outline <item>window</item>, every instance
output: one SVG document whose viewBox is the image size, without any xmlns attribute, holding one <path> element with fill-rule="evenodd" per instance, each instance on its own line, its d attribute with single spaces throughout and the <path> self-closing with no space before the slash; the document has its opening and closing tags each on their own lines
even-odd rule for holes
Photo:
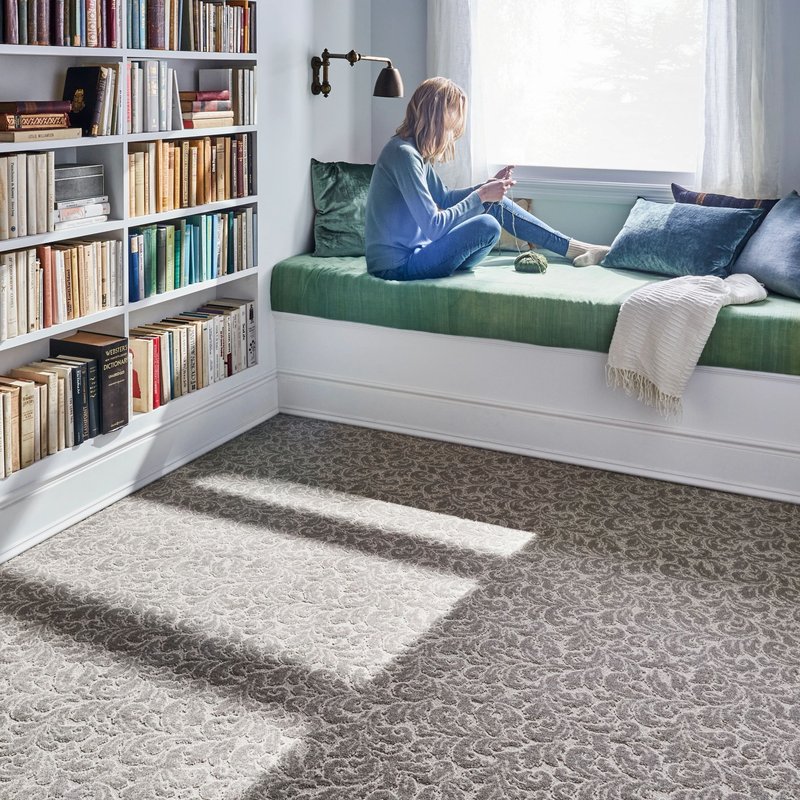
<svg viewBox="0 0 800 800">
<path fill-rule="evenodd" d="M 703 3 L 693 0 L 480 0 L 478 7 L 475 64 L 489 163 L 537 166 L 539 175 L 593 174 L 596 179 L 626 179 L 622 176 L 674 176 L 694 173 L 700 139 L 703 90 L 704 26 Z"/>
</svg>

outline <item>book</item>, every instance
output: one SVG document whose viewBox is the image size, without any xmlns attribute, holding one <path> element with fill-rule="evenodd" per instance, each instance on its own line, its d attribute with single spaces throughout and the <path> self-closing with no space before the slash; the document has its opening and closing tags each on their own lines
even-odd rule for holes
<svg viewBox="0 0 800 800">
<path fill-rule="evenodd" d="M 165 0 L 141 0 L 146 9 L 146 34 L 147 48 L 155 50 L 166 50 L 165 9 Z"/>
<path fill-rule="evenodd" d="M 59 201 L 54 203 L 54 210 L 59 211 L 65 209 L 78 208 L 83 206 L 108 203 L 109 199 L 108 195 L 98 195 L 98 196 Z"/>
<path fill-rule="evenodd" d="M 27 218 L 27 154 L 19 152 L 16 156 L 16 236 L 21 237 L 27 236 L 28 231 Z"/>
<path fill-rule="evenodd" d="M 55 357 L 62 361 L 81 366 L 84 379 L 83 383 L 85 404 L 84 438 L 93 438 L 101 432 L 102 413 L 101 400 L 101 388 L 100 377 L 97 360 L 93 358 L 62 354 Z"/>
<path fill-rule="evenodd" d="M 110 214 L 110 204 L 107 202 L 99 202 L 65 208 L 59 208 L 54 211 L 54 219 L 56 223 L 102 216 Z"/>
<path fill-rule="evenodd" d="M 5 470 L 7 475 L 17 471 L 21 468 L 20 414 L 20 387 L 0 384 L 0 395 L 4 396 L 6 401 L 3 410 L 2 424 L 3 428 L 2 432 L 5 442 Z"/>
<path fill-rule="evenodd" d="M 195 111 L 182 113 L 183 121 L 191 120 L 222 119 L 233 118 L 233 112 L 229 110 L 208 110 L 206 111 Z"/>
<path fill-rule="evenodd" d="M 63 99 L 70 102 L 71 108 L 69 113 L 70 125 L 81 129 L 85 136 L 96 135 L 99 123 L 100 106 L 109 68 L 100 65 L 72 66 L 67 68 L 65 78 L 63 93 Z"/>
<path fill-rule="evenodd" d="M 40 426 L 40 416 L 37 421 L 36 408 L 39 404 L 39 394 L 33 381 L 15 379 L 7 376 L 0 376 L 0 386 L 17 388 L 19 392 L 19 469 L 24 468 L 34 463 L 37 447 L 35 435 Z"/>
<path fill-rule="evenodd" d="M 8 372 L 11 377 L 31 381 L 44 387 L 46 391 L 41 392 L 41 398 L 45 404 L 42 415 L 41 438 L 44 446 L 43 454 L 51 455 L 58 452 L 58 377 L 56 373 L 42 371 L 29 366 L 25 366 L 12 369 Z"/>
<path fill-rule="evenodd" d="M 168 350 L 171 346 L 170 341 L 171 332 L 158 329 L 153 329 L 149 326 L 139 326 L 130 330 L 131 336 L 150 339 L 153 343 L 153 409 L 165 404 L 171 399 L 170 376 L 170 358 Z"/>
<path fill-rule="evenodd" d="M 65 379 L 69 376 L 69 384 L 72 401 L 72 439 L 73 445 L 77 445 L 89 438 L 90 428 L 88 387 L 88 365 L 84 362 L 73 361 L 66 357 L 50 357 L 42 360 L 41 364 L 51 364 L 57 370 L 66 370 Z"/>
<path fill-rule="evenodd" d="M 207 129 L 232 126 L 234 119 L 232 113 L 218 118 L 187 119 L 184 115 L 183 126 L 187 129 Z"/>
<path fill-rule="evenodd" d="M 70 124 L 70 116 L 65 113 L 26 113 L 22 114 L 0 113 L 0 131 L 8 132 L 18 130 L 34 130 L 54 128 L 68 128 Z"/>
<path fill-rule="evenodd" d="M 97 215 L 90 217 L 75 219 L 55 223 L 53 227 L 55 231 L 68 230 L 68 229 L 79 228 L 91 224 L 95 224 L 108 221 L 108 215 Z"/>
<path fill-rule="evenodd" d="M 17 173 L 18 165 L 18 161 L 16 155 L 9 155 L 7 158 L 7 220 L 8 238 L 16 238 L 18 235 L 17 223 L 18 187 L 18 177 Z"/>
<path fill-rule="evenodd" d="M 19 30 L 18 3 L 14 0 L 4 0 L 3 5 L 3 23 L 4 41 L 8 44 L 15 44 L 19 43 Z"/>
<path fill-rule="evenodd" d="M 207 111 L 228 112 L 233 112 L 232 101 L 228 100 L 211 100 L 207 101 L 181 101 L 180 105 L 181 111 L 186 113 Z"/>
<path fill-rule="evenodd" d="M 6 431 L 6 424 L 10 427 L 10 418 L 7 424 L 6 419 L 9 410 L 9 405 L 10 401 L 8 395 L 0 392 L 0 479 L 8 477 L 11 473 L 10 454 L 10 441 L 8 441 L 9 446 L 7 451 L 7 441 L 10 435 L 10 430 Z"/>
<path fill-rule="evenodd" d="M 81 138 L 83 132 L 78 128 L 49 128 L 40 130 L 24 130 L 6 131 L 0 130 L 0 142 L 34 142 L 54 140 L 60 140 Z"/>
<path fill-rule="evenodd" d="M 4 240 L 9 238 L 8 188 L 8 157 L 0 157 L 0 240 Z"/>
<path fill-rule="evenodd" d="M 171 123 L 172 130 L 181 130 L 184 128 L 181 114 L 177 73 L 175 69 L 171 70 L 173 84 L 172 85 L 171 110 Z"/>
<path fill-rule="evenodd" d="M 179 92 L 180 101 L 222 101 L 231 99 L 229 88 L 218 90 L 196 91 L 183 91 Z M 199 73 L 207 72 L 207 70 L 200 70 Z M 223 71 L 228 72 L 231 70 L 224 70 Z"/>
<path fill-rule="evenodd" d="M 125 337 L 120 337 L 81 330 L 67 338 L 50 340 L 51 355 L 59 355 L 78 356 L 93 359 L 97 362 L 99 385 L 100 432 L 106 434 L 122 427 L 128 423 L 129 386 L 128 341 Z"/>
<path fill-rule="evenodd" d="M 153 339 L 136 336 L 131 336 L 129 340 L 129 346 L 132 365 L 131 376 L 132 384 L 131 388 L 132 402 L 132 409 L 134 413 L 145 413 L 154 409 L 153 379 L 154 369 Z"/>
<path fill-rule="evenodd" d="M 47 153 L 38 152 L 34 155 L 35 163 L 36 191 L 35 217 L 36 223 L 36 228 L 38 233 L 46 233 L 49 229 L 51 221 L 52 207 L 48 205 L 48 162 Z"/>
<path fill-rule="evenodd" d="M 0 102 L 0 114 L 12 114 L 47 113 L 68 114 L 71 110 L 71 104 L 69 100 L 47 100 L 43 101 L 12 101 Z"/>
</svg>

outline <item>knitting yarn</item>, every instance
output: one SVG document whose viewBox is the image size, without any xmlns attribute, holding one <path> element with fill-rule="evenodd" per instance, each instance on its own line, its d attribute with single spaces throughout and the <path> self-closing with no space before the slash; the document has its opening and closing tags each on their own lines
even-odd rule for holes
<svg viewBox="0 0 800 800">
<path fill-rule="evenodd" d="M 514 267 L 516 271 L 530 273 L 545 273 L 548 266 L 548 262 L 545 256 L 535 251 L 529 251 L 521 254 L 515 258 Z"/>
</svg>

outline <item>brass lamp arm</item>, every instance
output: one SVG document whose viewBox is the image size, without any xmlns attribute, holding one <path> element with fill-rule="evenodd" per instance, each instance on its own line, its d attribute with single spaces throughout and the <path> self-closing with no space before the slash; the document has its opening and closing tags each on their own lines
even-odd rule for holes
<svg viewBox="0 0 800 800">
<path fill-rule="evenodd" d="M 315 56 L 310 60 L 313 74 L 311 90 L 314 95 L 322 94 L 326 98 L 332 89 L 329 80 L 329 73 L 330 59 L 336 58 L 346 60 L 353 66 L 360 61 L 372 61 L 385 62 L 390 70 L 393 66 L 391 60 L 385 57 L 362 55 L 353 50 L 343 54 L 329 52 L 326 47 L 320 56 Z M 320 81 L 320 68 L 322 72 L 322 76 Z"/>
</svg>

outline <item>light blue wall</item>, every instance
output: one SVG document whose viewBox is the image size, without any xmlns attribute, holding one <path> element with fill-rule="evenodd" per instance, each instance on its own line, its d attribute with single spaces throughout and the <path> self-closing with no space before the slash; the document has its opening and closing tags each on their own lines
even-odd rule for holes
<svg viewBox="0 0 800 800">
<path fill-rule="evenodd" d="M 333 52 L 346 52 L 352 48 L 367 51 L 370 45 L 370 0 L 294 0 L 290 3 L 269 3 L 270 22 L 266 41 L 259 42 L 264 85 L 259 87 L 260 136 L 266 139 L 263 163 L 259 177 L 260 203 L 260 250 L 268 264 L 273 264 L 285 257 L 310 249 L 313 212 L 309 172 L 309 159 L 369 161 L 371 157 L 371 65 L 357 65 L 352 69 L 344 59 L 333 63 L 330 78 L 333 89 L 330 98 L 314 97 L 310 91 L 311 75 L 310 58 L 326 47 Z"/>
<path fill-rule="evenodd" d="M 387 140 L 391 137 L 403 118 L 407 100 L 418 84 L 427 77 L 426 68 L 427 0 L 372 0 L 372 21 L 371 44 L 373 54 L 388 56 L 402 73 L 405 87 L 405 99 L 372 98 L 372 160 L 376 159 Z"/>
<path fill-rule="evenodd" d="M 800 80 L 800 0 L 779 0 L 782 5 L 782 34 L 784 39 L 782 51 L 784 55 L 784 81 L 787 91 L 782 103 L 784 110 L 784 164 L 787 166 L 783 188 L 784 193 L 794 189 L 800 192 L 800 88 L 799 84 Z"/>
</svg>

